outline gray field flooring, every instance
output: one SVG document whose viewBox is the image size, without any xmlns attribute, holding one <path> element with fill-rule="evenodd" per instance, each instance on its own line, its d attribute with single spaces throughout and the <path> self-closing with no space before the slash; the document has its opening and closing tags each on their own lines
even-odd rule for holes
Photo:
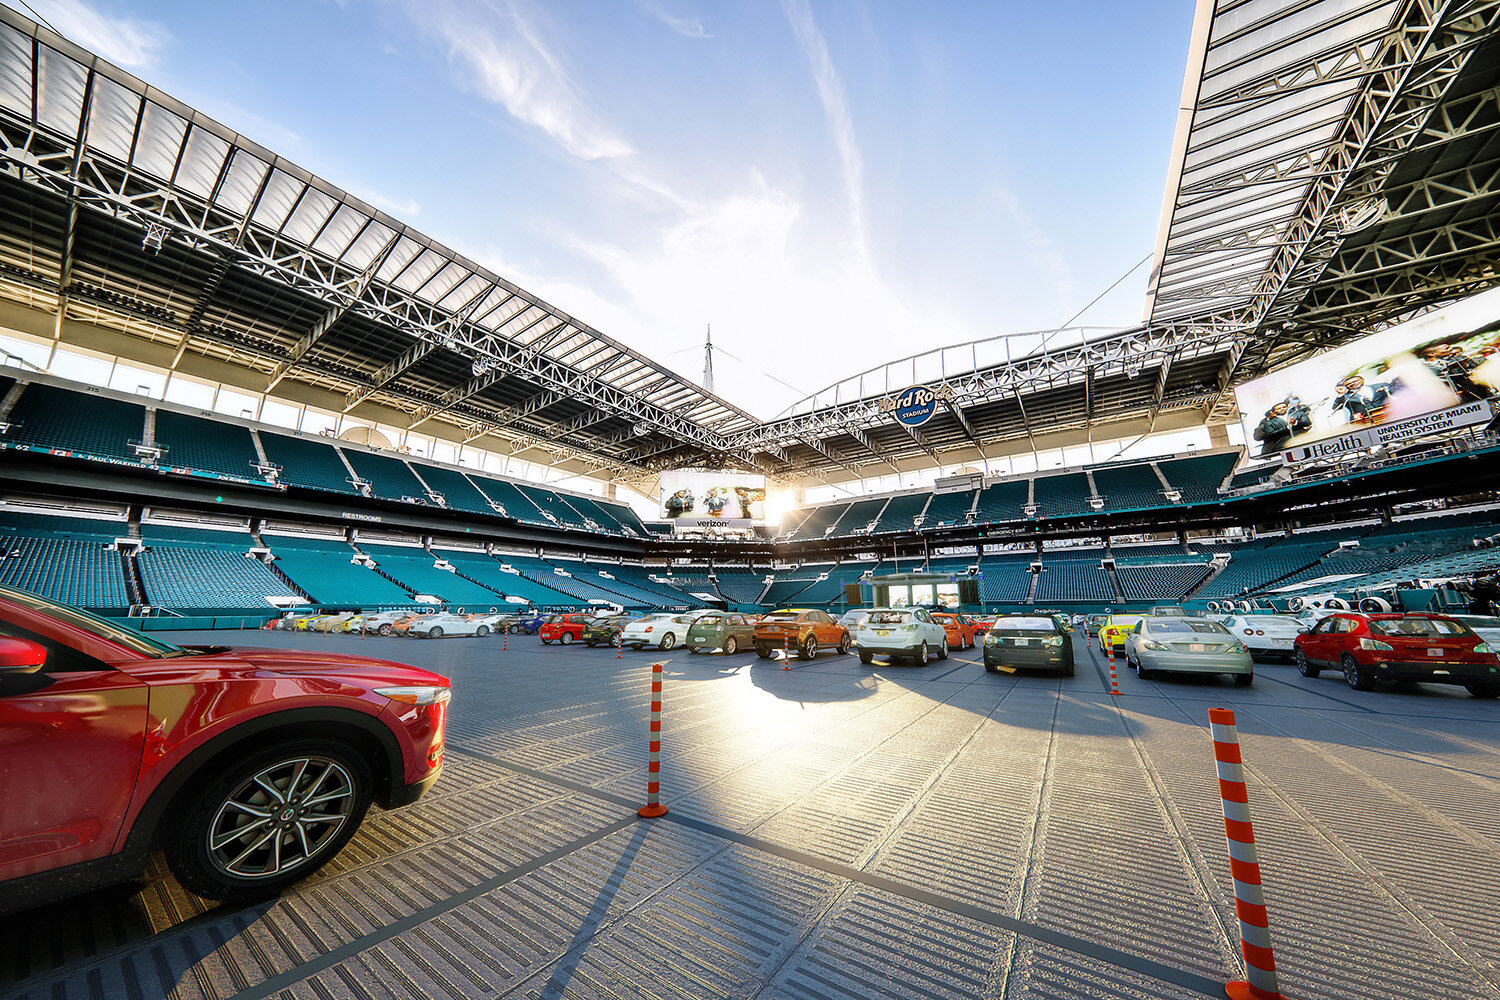
<svg viewBox="0 0 1500 1000">
<path fill-rule="evenodd" d="M 1100 659 L 1081 648 L 1074 679 L 985 673 L 976 649 L 921 668 L 826 655 L 788 670 L 757 658 L 546 647 L 529 638 L 410 640 L 255 633 L 246 645 L 305 645 L 414 662 L 454 677 L 446 773 L 431 795 L 409 809 L 372 814 L 335 862 L 279 899 L 247 908 L 216 908 L 183 891 L 156 863 L 150 879 L 0 920 L 0 995 L 38 1000 L 241 998 L 1002 998 L 1222 996 L 1222 982 L 1239 976 L 1238 938 L 1206 709 L 1222 705 L 1237 710 L 1284 993 L 1293 998 L 1500 998 L 1500 704 L 1470 699 L 1462 689 L 1417 685 L 1358 694 L 1332 676 L 1306 681 L 1287 665 L 1260 665 L 1253 689 L 1210 678 L 1142 682 L 1121 670 L 1122 697 L 1111 697 Z M 636 819 L 644 794 L 651 659 L 666 658 L 661 820 Z"/>
</svg>

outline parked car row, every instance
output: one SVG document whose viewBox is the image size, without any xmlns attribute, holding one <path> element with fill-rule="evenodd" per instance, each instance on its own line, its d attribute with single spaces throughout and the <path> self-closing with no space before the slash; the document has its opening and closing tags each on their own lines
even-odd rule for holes
<svg viewBox="0 0 1500 1000">
<path fill-rule="evenodd" d="M 1172 614 L 1090 616 L 1082 625 L 1086 635 L 1095 634 L 1100 652 L 1113 651 L 1144 679 L 1159 673 L 1224 673 L 1245 687 L 1253 683 L 1255 658 L 1294 660 L 1302 676 L 1316 679 L 1324 669 L 1338 671 L 1353 690 L 1368 691 L 1381 681 L 1419 681 L 1463 686 L 1474 698 L 1500 698 L 1500 620 L 1489 616 L 1340 610 L 1315 620 L 1280 614 L 1193 615 L 1171 607 Z"/>
<path fill-rule="evenodd" d="M 512 613 L 490 612 L 466 614 L 456 611 L 416 611 L 407 609 L 363 615 L 355 612 L 327 614 L 292 614 L 269 622 L 266 627 L 275 630 L 354 633 L 434 638 L 458 636 L 484 636 L 501 632 L 519 633 L 524 629 L 522 617 Z"/>
</svg>

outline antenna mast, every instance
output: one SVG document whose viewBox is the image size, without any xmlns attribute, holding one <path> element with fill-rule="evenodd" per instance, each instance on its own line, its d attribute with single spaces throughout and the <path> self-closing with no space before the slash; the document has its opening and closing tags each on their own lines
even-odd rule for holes
<svg viewBox="0 0 1500 1000">
<path fill-rule="evenodd" d="M 711 324 L 707 324 L 704 367 L 702 386 L 711 395 L 714 391 L 713 348 L 711 338 Z"/>
</svg>

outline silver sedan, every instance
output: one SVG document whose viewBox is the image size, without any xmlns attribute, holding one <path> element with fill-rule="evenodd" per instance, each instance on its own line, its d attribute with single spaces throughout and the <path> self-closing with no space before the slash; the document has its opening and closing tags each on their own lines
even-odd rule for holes
<svg viewBox="0 0 1500 1000">
<path fill-rule="evenodd" d="M 1125 640 L 1125 657 L 1127 665 L 1134 667 L 1142 679 L 1148 679 L 1158 672 L 1221 673 L 1232 675 L 1237 685 L 1247 686 L 1253 683 L 1253 662 L 1247 647 L 1221 624 L 1207 619 L 1176 617 L 1144 617 L 1132 630 Z"/>
</svg>

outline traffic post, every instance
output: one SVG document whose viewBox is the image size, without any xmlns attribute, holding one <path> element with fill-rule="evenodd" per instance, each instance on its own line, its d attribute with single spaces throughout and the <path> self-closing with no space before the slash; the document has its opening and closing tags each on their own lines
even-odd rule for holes
<svg viewBox="0 0 1500 1000">
<path fill-rule="evenodd" d="M 661 704 L 664 661 L 652 663 L 649 757 L 647 791 L 647 803 L 638 810 L 638 815 L 643 818 L 655 818 L 665 815 L 669 810 L 660 804 L 659 785 L 662 708 Z"/>
<path fill-rule="evenodd" d="M 1225 985 L 1226 995 L 1232 1000 L 1285 1000 L 1279 991 L 1257 851 L 1248 802 L 1248 794 L 1234 713 L 1230 709 L 1212 708 L 1209 713 L 1235 897 L 1235 907 L 1240 927 L 1242 953 L 1245 961 L 1246 979 L 1231 981 Z"/>
</svg>

